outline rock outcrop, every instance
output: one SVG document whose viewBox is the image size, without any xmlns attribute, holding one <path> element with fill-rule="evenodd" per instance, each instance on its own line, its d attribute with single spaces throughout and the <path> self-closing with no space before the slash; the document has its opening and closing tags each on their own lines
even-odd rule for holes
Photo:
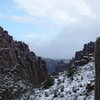
<svg viewBox="0 0 100 100">
<path fill-rule="evenodd" d="M 3 79 L 0 79 L 0 88 L 1 90 L 1 88 L 3 81 L 4 77 L 7 75 L 9 75 L 9 77 L 15 79 L 15 83 L 19 78 L 17 77 L 20 77 L 20 81 L 21 80 L 23 80 L 33 84 L 34 85 L 40 84 L 42 82 L 47 78 L 48 74 L 45 61 L 40 58 L 42 57 L 37 57 L 33 51 L 32 53 L 29 49 L 28 45 L 23 42 L 19 41 L 14 41 L 12 36 L 8 35 L 8 32 L 1 27 L 0 28 L 0 77 Z M 2 93 L 1 92 L 0 90 L 0 97 L 2 98 L 3 96 L 4 98 L 0 100 L 6 100 L 8 99 L 3 99 L 6 98 L 11 98 L 12 96 L 12 94 L 11 91 L 9 96 L 9 92 L 5 92 L 9 90 L 7 90 Z M 12 76 L 13 74 L 13 78 Z M 3 94 L 4 92 L 4 96 Z"/>
<path fill-rule="evenodd" d="M 84 45 L 84 46 L 83 50 L 79 51 L 77 51 L 75 55 L 74 64 L 77 66 L 82 66 L 86 64 L 91 60 L 91 56 L 93 56 L 94 49 L 95 47 L 95 43 L 94 42 L 90 42 L 90 43 Z"/>
<path fill-rule="evenodd" d="M 90 42 L 90 43 L 84 45 L 84 46 L 83 50 L 79 51 L 76 52 L 75 56 L 75 60 L 79 60 L 82 59 L 83 56 L 90 54 L 94 52 L 95 43 L 94 42 Z"/>
<path fill-rule="evenodd" d="M 93 57 L 94 50 L 95 46 L 95 42 L 91 42 L 91 40 L 89 43 L 85 44 L 84 45 L 83 49 L 79 51 L 78 50 L 75 54 L 75 57 L 71 59 L 69 63 L 67 64 L 67 68 L 71 66 L 75 66 L 73 65 L 78 66 L 83 66 L 89 62 L 91 59 L 92 61 L 91 57 Z"/>
</svg>

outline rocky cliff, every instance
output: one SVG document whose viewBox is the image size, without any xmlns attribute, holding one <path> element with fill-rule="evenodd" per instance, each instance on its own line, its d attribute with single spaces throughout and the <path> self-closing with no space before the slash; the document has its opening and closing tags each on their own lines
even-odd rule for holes
<svg viewBox="0 0 100 100">
<path fill-rule="evenodd" d="M 91 56 L 93 56 L 95 46 L 95 42 L 90 42 L 86 44 L 85 44 L 82 50 L 81 51 L 77 51 L 75 54 L 74 64 L 77 66 L 85 65 L 86 64 L 91 60 Z"/>
<path fill-rule="evenodd" d="M 78 50 L 75 54 L 75 57 L 71 59 L 68 63 L 61 62 L 56 65 L 56 72 L 61 72 L 65 71 L 68 67 L 75 65 L 76 66 L 82 66 L 86 64 L 91 60 L 91 56 L 93 56 L 93 54 L 95 46 L 95 42 L 90 42 L 86 44 L 85 43 L 83 49 L 79 51 Z"/>
<path fill-rule="evenodd" d="M 29 49 L 28 45 L 23 42 L 19 41 L 14 41 L 12 36 L 8 35 L 8 32 L 1 27 L 0 26 L 0 100 L 7 100 L 7 98 L 11 98 L 12 96 L 11 97 L 14 88 L 13 84 L 19 81 L 19 80 L 23 80 L 29 82 L 27 83 L 32 83 L 34 85 L 40 84 L 42 82 L 46 79 L 48 75 L 46 67 L 46 65 L 45 61 L 40 58 L 42 57 L 37 57 L 33 51 L 32 53 Z M 9 84 L 5 81 L 10 81 L 7 79 L 11 79 L 13 83 L 9 83 Z M 6 89 L 11 86 L 9 85 L 13 86 L 9 89 Z M 1 90 L 2 88 L 4 91 Z M 4 78 L 7 77 L 6 79 Z M 5 88 L 4 86 L 5 84 Z"/>
</svg>

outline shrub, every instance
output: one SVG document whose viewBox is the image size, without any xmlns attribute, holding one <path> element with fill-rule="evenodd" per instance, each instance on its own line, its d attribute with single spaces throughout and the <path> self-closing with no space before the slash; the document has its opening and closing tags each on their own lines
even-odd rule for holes
<svg viewBox="0 0 100 100">
<path fill-rule="evenodd" d="M 61 80 L 59 78 L 57 81 L 57 85 L 60 85 L 61 84 Z"/>
<path fill-rule="evenodd" d="M 67 70 L 67 74 L 68 78 L 73 76 L 73 75 L 75 71 L 75 69 L 73 67 L 69 67 Z"/>
<path fill-rule="evenodd" d="M 54 98 L 58 97 L 57 96 L 57 91 L 55 89 L 54 94 Z"/>
<path fill-rule="evenodd" d="M 47 92 L 45 92 L 45 97 L 48 97 L 49 96 Z"/>
<path fill-rule="evenodd" d="M 65 91 L 64 90 L 64 86 L 61 87 L 61 92 Z"/>
<path fill-rule="evenodd" d="M 94 85 L 89 84 L 88 83 L 86 87 L 87 91 L 88 92 L 92 92 L 90 91 L 94 90 Z"/>
<path fill-rule="evenodd" d="M 54 79 L 52 77 L 48 77 L 46 81 L 45 79 L 45 82 L 43 84 L 43 88 L 47 89 L 51 86 L 54 85 Z"/>
<path fill-rule="evenodd" d="M 65 96 L 62 94 L 61 97 L 62 98 Z"/>
</svg>

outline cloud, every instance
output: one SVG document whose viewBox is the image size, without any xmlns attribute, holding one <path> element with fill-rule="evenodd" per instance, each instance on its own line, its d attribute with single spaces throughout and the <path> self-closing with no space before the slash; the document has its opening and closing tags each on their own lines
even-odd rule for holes
<svg viewBox="0 0 100 100">
<path fill-rule="evenodd" d="M 84 18 L 78 22 L 76 25 L 76 23 L 65 27 L 60 31 L 59 32 L 55 38 L 55 39 L 50 42 L 46 44 L 45 43 L 45 40 L 44 43 L 45 45 L 35 46 L 36 45 L 31 44 L 33 43 L 35 44 L 34 42 L 30 43 L 30 45 L 31 49 L 35 51 L 37 55 L 39 55 L 50 58 L 69 58 L 74 57 L 76 51 L 78 51 L 82 49 L 84 44 L 89 42 L 91 41 L 95 41 L 95 40 L 100 34 L 100 20 L 97 19 L 95 20 L 88 18 Z"/>
<path fill-rule="evenodd" d="M 86 0 L 13 0 L 17 5 L 17 7 L 23 9 L 29 14 L 34 17 L 39 17 L 43 18 L 40 20 L 45 19 L 52 20 L 54 24 L 55 22 L 58 26 L 58 23 L 61 27 L 61 25 L 63 26 L 70 23 L 74 23 L 78 21 L 79 19 L 79 17 L 84 16 L 92 17 L 96 15 L 95 14 L 92 8 L 87 4 Z"/>
<path fill-rule="evenodd" d="M 0 17 L 4 17 L 5 15 L 1 13 L 0 12 Z"/>
<path fill-rule="evenodd" d="M 8 17 L 11 18 L 9 16 L 3 13 L 0 13 L 0 18 L 4 18 L 8 19 Z"/>
<path fill-rule="evenodd" d="M 0 16 L 1 18 L 10 20 L 22 23 L 32 23 L 30 24 L 34 23 L 32 24 L 44 25 L 44 21 L 39 18 L 33 17 L 29 15 L 28 16 L 24 15 L 23 16 L 15 15 L 8 15 L 1 13 L 0 12 Z"/>
<path fill-rule="evenodd" d="M 27 37 L 30 39 L 31 37 L 32 41 L 29 43 L 31 50 L 35 51 L 37 55 L 40 55 L 45 57 L 54 58 L 70 58 L 75 55 L 75 51 L 82 49 L 84 43 L 88 43 L 90 41 L 95 41 L 96 37 L 98 37 L 100 34 L 100 14 L 99 10 L 100 10 L 99 4 L 100 6 L 100 1 L 96 0 L 95 1 L 87 0 L 12 0 L 15 2 L 16 6 L 19 10 L 22 9 L 27 12 L 28 16 L 32 17 L 33 19 L 36 18 L 36 19 L 38 18 L 45 24 L 45 28 L 49 27 L 52 31 L 48 33 L 42 34 L 38 36 L 35 36 L 31 34 Z M 26 16 L 25 20 L 28 19 L 29 20 Z M 18 20 L 20 19 L 19 17 Z M 53 34 L 56 33 L 55 35 Z"/>
<path fill-rule="evenodd" d="M 31 23 L 33 23 L 43 25 L 45 23 L 43 21 L 38 18 L 35 18 L 31 16 L 27 16 L 23 15 L 25 16 L 9 16 L 10 19 L 18 22 Z"/>
<path fill-rule="evenodd" d="M 39 34 L 35 33 L 31 34 L 27 34 L 26 37 L 27 38 L 35 38 L 41 36 Z"/>
<path fill-rule="evenodd" d="M 74 5 L 77 11 L 78 11 L 80 15 L 93 17 L 95 14 L 93 11 L 93 9 L 84 1 L 86 0 L 82 1 L 84 0 L 73 0 L 73 7 Z"/>
</svg>

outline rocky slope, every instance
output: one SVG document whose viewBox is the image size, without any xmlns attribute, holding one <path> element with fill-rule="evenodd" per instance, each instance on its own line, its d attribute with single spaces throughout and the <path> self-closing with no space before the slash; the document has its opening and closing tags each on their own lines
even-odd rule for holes
<svg viewBox="0 0 100 100">
<path fill-rule="evenodd" d="M 70 67 L 67 71 L 62 72 L 55 76 L 53 76 L 53 77 L 55 81 L 54 85 L 47 89 L 43 89 L 42 87 L 34 89 L 34 91 L 32 95 L 30 95 L 28 100 L 94 100 L 94 83 L 95 77 L 94 58 L 90 56 L 88 56 L 91 60 L 86 64 L 82 66 L 75 66 L 75 65 Z M 22 100 L 26 100 L 27 95 L 26 97 L 22 97 Z"/>
<path fill-rule="evenodd" d="M 92 46 L 90 46 L 91 42 L 90 42 L 87 47 L 86 46 L 85 50 L 87 50 L 87 48 L 92 47 L 91 49 L 88 50 L 92 50 L 90 52 L 86 51 L 85 54 L 80 57 L 82 58 L 76 59 L 77 56 L 75 54 L 75 57 L 72 62 L 72 65 L 65 71 L 58 74 L 59 75 L 51 76 L 53 77 L 55 81 L 54 85 L 47 89 L 42 88 L 42 87 L 34 89 L 34 93 L 31 95 L 30 95 L 28 100 L 94 100 L 94 85 L 95 75 L 94 58 L 93 59 L 94 45 L 95 45 L 93 42 Z M 22 97 L 22 99 L 24 99 L 29 95 Z M 84 51 L 84 48 L 83 50 L 80 51 L 82 52 Z"/>
<path fill-rule="evenodd" d="M 87 64 L 84 66 L 79 66 L 72 76 L 69 77 L 67 76 L 68 72 L 58 73 L 60 74 L 56 77 L 58 78 L 54 78 L 55 80 L 55 84 L 51 87 L 48 89 L 43 90 L 42 88 L 38 89 L 35 90 L 35 94 L 30 96 L 30 98 L 36 98 L 34 99 L 28 99 L 31 100 L 94 100 L 94 64 L 91 60 L 91 62 Z"/>
<path fill-rule="evenodd" d="M 29 49 L 28 45 L 23 42 L 19 41 L 14 41 L 12 36 L 8 35 L 8 32 L 1 27 L 0 28 L 0 100 L 6 100 L 10 99 L 15 96 L 13 95 L 19 93 L 19 95 L 21 91 L 24 92 L 25 90 L 23 86 L 25 86 L 29 86 L 25 84 L 28 84 L 37 85 L 44 81 L 47 77 L 48 75 L 46 67 L 46 65 L 45 61 L 40 58 L 42 57 L 37 57 L 33 51 L 32 53 Z M 22 87 L 21 84 L 23 85 Z M 19 91 L 18 89 L 19 87 Z"/>
<path fill-rule="evenodd" d="M 94 60 L 93 55 L 95 43 L 94 42 L 90 42 L 90 43 L 84 45 L 83 49 L 81 51 L 77 51 L 74 58 L 69 62 L 69 66 L 67 70 L 54 76 L 53 77 L 55 81 L 54 85 L 52 86 L 48 89 L 43 89 L 42 87 L 38 88 L 37 87 L 34 91 L 34 95 L 33 93 L 29 98 L 29 100 L 94 100 L 94 87 L 95 73 Z M 64 64 L 59 65 L 61 66 Z"/>
</svg>

